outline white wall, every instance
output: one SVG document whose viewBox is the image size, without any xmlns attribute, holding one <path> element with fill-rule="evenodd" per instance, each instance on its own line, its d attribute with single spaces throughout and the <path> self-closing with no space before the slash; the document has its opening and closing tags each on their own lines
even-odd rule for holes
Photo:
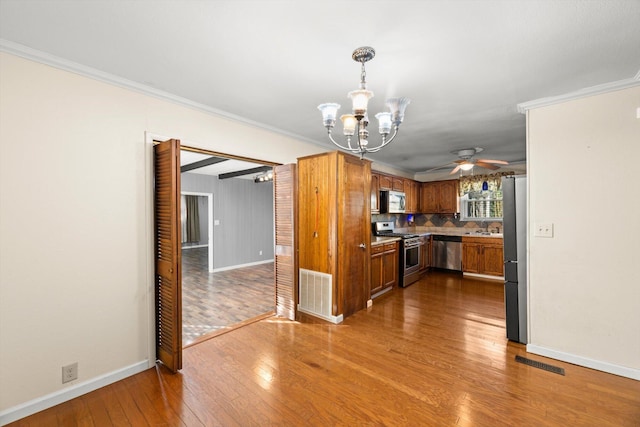
<svg viewBox="0 0 640 427">
<path fill-rule="evenodd" d="M 79 384 L 134 366 L 145 366 L 155 358 L 153 345 L 151 211 L 151 149 L 144 132 L 179 138 L 201 148 L 273 162 L 290 163 L 300 157 L 326 150 L 263 130 L 27 60 L 5 53 L 0 54 L 0 413 Z M 62 386 L 61 366 L 74 362 L 79 363 L 79 381 Z"/>
<path fill-rule="evenodd" d="M 640 104 L 640 86 L 527 111 L 528 149 L 530 257 L 530 343 L 528 350 L 557 358 L 640 379 L 640 220 L 640 183 L 637 162 L 640 157 L 640 119 L 636 116 Z M 535 223 L 554 223 L 554 238 L 533 237 Z"/>
</svg>

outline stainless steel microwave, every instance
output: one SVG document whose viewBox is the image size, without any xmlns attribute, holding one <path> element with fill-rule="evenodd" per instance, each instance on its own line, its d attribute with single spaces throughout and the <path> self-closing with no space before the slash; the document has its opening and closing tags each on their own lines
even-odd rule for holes
<svg viewBox="0 0 640 427">
<path fill-rule="evenodd" d="M 380 191 L 380 213 L 405 213 L 405 209 L 406 197 L 405 193 L 396 191 Z"/>
</svg>

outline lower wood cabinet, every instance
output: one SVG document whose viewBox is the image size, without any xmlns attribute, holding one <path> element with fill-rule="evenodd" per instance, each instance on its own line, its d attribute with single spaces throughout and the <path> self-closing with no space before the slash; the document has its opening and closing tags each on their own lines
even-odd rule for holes
<svg viewBox="0 0 640 427">
<path fill-rule="evenodd" d="M 499 238 L 479 237 L 462 237 L 462 264 L 463 272 L 497 276 L 504 276 L 503 244 L 503 239 Z"/>
<path fill-rule="evenodd" d="M 420 257 L 419 264 L 419 268 L 420 272 L 424 272 L 430 267 L 431 257 L 431 236 L 421 236 Z"/>
<path fill-rule="evenodd" d="M 396 285 L 399 272 L 398 267 L 398 242 L 389 242 L 371 246 L 371 297 L 383 290 Z"/>
</svg>

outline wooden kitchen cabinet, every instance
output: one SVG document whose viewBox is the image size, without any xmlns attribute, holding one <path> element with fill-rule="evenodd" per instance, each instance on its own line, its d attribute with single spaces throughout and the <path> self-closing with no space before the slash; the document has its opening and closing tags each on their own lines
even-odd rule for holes
<svg viewBox="0 0 640 427">
<path fill-rule="evenodd" d="M 380 175 L 372 172 L 371 177 L 371 187 L 370 194 L 371 194 L 370 198 L 371 214 L 378 214 L 380 211 L 380 186 L 379 182 L 380 178 Z"/>
<path fill-rule="evenodd" d="M 463 272 L 503 277 L 504 273 L 503 246 L 503 238 L 477 237 L 472 237 L 462 236 L 462 264 Z"/>
<path fill-rule="evenodd" d="M 405 180 L 402 178 L 396 177 L 392 177 L 392 190 L 401 192 L 405 192 L 406 191 L 405 186 Z"/>
<path fill-rule="evenodd" d="M 405 190 L 404 183 L 404 179 L 402 178 L 391 175 L 380 174 L 379 175 L 379 190 L 391 190 L 395 191 L 404 192 Z"/>
<path fill-rule="evenodd" d="M 378 174 L 379 176 L 379 190 L 393 190 L 393 179 L 391 176 L 382 174 Z"/>
<path fill-rule="evenodd" d="M 455 213 L 459 212 L 458 193 L 458 180 L 449 180 L 445 181 L 425 182 L 421 184 L 420 193 L 420 213 Z"/>
<path fill-rule="evenodd" d="M 426 271 L 431 265 L 431 236 L 420 236 L 421 241 L 420 252 L 419 269 L 421 273 Z"/>
<path fill-rule="evenodd" d="M 341 314 L 345 318 L 365 307 L 370 297 L 370 246 L 371 232 L 370 211 L 371 189 L 371 162 L 339 151 L 298 158 L 298 268 L 310 271 L 310 274 L 323 273 L 331 276 L 331 294 L 330 315 L 338 319 Z"/>
<path fill-rule="evenodd" d="M 419 212 L 419 189 L 420 183 L 409 179 L 405 179 L 404 184 L 406 198 L 405 205 L 405 209 L 406 213 L 415 213 Z"/>
<path fill-rule="evenodd" d="M 391 242 L 372 246 L 371 253 L 371 296 L 373 296 L 381 291 L 396 285 L 399 272 L 398 267 L 398 246 L 397 242 Z"/>
</svg>

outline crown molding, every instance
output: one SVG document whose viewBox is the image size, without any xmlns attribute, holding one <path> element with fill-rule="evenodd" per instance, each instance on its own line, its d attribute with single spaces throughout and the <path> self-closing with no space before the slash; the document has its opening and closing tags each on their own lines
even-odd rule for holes
<svg viewBox="0 0 640 427">
<path fill-rule="evenodd" d="M 255 121 L 184 98 L 173 94 L 117 76 L 35 49 L 4 39 L 0 38 L 0 52 L 4 52 L 86 77 L 173 103 L 253 127 L 265 130 L 324 148 L 327 146 L 318 141 L 259 122 Z"/>
<path fill-rule="evenodd" d="M 596 95 L 624 89 L 637 86 L 640 86 L 640 71 L 632 78 L 626 79 L 607 83 L 583 89 L 558 96 L 543 98 L 522 103 L 516 105 L 519 113 L 525 114 L 528 110 L 547 106 Z"/>
</svg>

